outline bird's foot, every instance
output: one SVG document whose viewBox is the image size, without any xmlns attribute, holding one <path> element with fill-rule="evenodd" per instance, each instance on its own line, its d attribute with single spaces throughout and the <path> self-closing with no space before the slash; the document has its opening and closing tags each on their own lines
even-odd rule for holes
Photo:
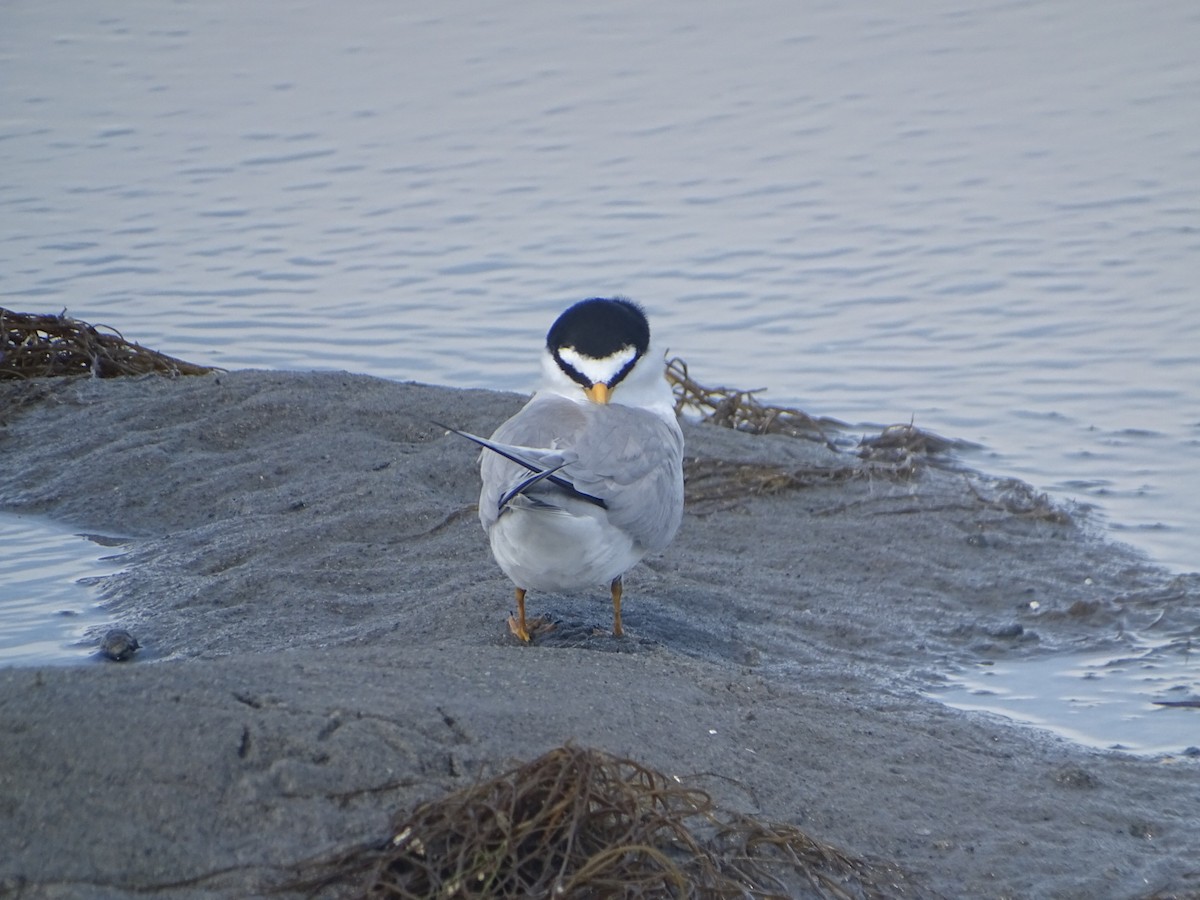
<svg viewBox="0 0 1200 900">
<path fill-rule="evenodd" d="M 554 630 L 556 626 L 552 620 L 544 616 L 535 617 L 522 623 L 517 616 L 509 615 L 507 622 L 508 627 L 511 633 L 524 643 L 529 643 L 534 635 L 544 634 Z"/>
</svg>

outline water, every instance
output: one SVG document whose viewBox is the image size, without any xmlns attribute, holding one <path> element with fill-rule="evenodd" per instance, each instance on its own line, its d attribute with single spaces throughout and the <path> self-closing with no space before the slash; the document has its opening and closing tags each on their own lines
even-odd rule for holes
<svg viewBox="0 0 1200 900">
<path fill-rule="evenodd" d="M 121 541 L 92 535 L 79 535 L 62 526 L 33 517 L 0 513 L 0 597 L 0 666 L 80 663 L 95 654 L 104 627 L 113 624 L 100 606 L 97 585 L 103 577 L 121 571 L 116 558 Z"/>
<path fill-rule="evenodd" d="M 1200 648 L 1189 641 L 1152 641 L 1129 635 L 1128 646 L 1117 652 L 1067 653 L 1020 661 L 989 663 L 952 676 L 948 687 L 929 694 L 943 703 L 960 709 L 985 711 L 1044 728 L 1081 744 L 1142 754 L 1177 754 L 1200 745 L 1200 683 Z"/>
<path fill-rule="evenodd" d="M 1196 570 L 1200 531 L 1200 300 L 1194 291 L 1200 268 L 1200 10 L 1189 0 L 1142 5 L 1112 2 L 966 4 L 936 0 L 894 9 L 766 2 L 751 10 L 720 4 L 443 4 L 436 11 L 378 0 L 290 5 L 287 16 L 260 4 L 130 2 L 116 8 L 69 1 L 6 5 L 0 30 L 0 298 L 17 309 L 70 312 L 187 359 L 230 367 L 341 368 L 395 378 L 528 390 L 537 374 L 531 353 L 556 311 L 584 295 L 624 292 L 649 304 L 658 330 L 704 382 L 770 388 L 769 399 L 859 423 L 908 422 L 985 445 L 979 466 L 1100 507 L 1121 537 L 1173 569 Z"/>
<path fill-rule="evenodd" d="M 232 367 L 329 368 L 456 385 L 528 390 L 537 376 L 536 347 L 557 311 L 580 297 L 623 292 L 647 303 L 657 332 L 702 383 L 769 388 L 766 399 L 856 423 L 907 422 L 984 446 L 970 464 L 1097 507 L 1116 535 L 1175 571 L 1200 568 L 1200 297 L 1200 57 L 1200 9 L 1190 0 L 979 4 L 934 0 L 905 5 L 656 3 L 395 4 L 380 0 L 288 5 L 130 1 L 117 7 L 62 1 L 6 4 L 0 21 L 0 305 L 109 323 L 144 344 L 196 362 Z M 1132 743 L 1106 729 L 1096 740 Z"/>
</svg>

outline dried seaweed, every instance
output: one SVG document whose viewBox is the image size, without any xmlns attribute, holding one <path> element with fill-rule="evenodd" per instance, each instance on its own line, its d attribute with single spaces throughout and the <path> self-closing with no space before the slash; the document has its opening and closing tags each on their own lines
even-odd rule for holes
<svg viewBox="0 0 1200 900">
<path fill-rule="evenodd" d="M 736 501 L 755 496 L 768 496 L 821 484 L 835 483 L 864 476 L 867 470 L 857 465 L 787 467 L 772 464 L 739 462 L 711 458 L 686 458 L 684 464 L 686 496 L 689 509 L 696 513 L 695 505 Z"/>
<path fill-rule="evenodd" d="M 967 442 L 951 440 L 908 424 L 889 426 L 876 435 L 862 437 L 855 453 L 864 463 L 790 467 L 757 463 L 739 463 L 716 459 L 690 459 L 685 461 L 685 481 L 689 507 L 695 514 L 698 505 L 709 507 L 709 511 L 734 505 L 751 496 L 766 496 L 817 485 L 859 478 L 910 479 L 926 464 L 941 454 L 974 446 Z M 754 396 L 762 391 L 704 386 L 691 377 L 686 362 L 675 357 L 667 363 L 667 379 L 674 389 L 677 415 L 689 409 L 701 412 L 703 422 L 757 434 L 774 433 L 820 441 L 836 453 L 842 453 L 826 432 L 847 428 L 843 422 L 828 418 L 816 419 L 799 410 L 763 404 Z"/>
<path fill-rule="evenodd" d="M 1020 518 L 1025 518 L 1062 525 L 1069 525 L 1074 523 L 1069 512 L 1056 504 L 1046 493 L 1037 491 L 1025 482 L 1014 478 L 1001 479 L 992 483 L 990 497 L 981 492 L 969 478 L 964 478 L 967 488 L 977 500 L 987 507 Z"/>
<path fill-rule="evenodd" d="M 885 427 L 879 434 L 863 436 L 856 450 L 857 455 L 866 462 L 885 467 L 896 475 L 913 476 L 925 465 L 936 461 L 936 457 L 950 451 L 974 446 L 967 442 L 955 441 L 916 427 L 912 422 L 905 424 L 896 424 Z"/>
<path fill-rule="evenodd" d="M 0 307 L 0 379 L 25 379 L 41 377 L 86 376 L 105 378 L 153 373 L 172 376 L 205 374 L 220 370 L 186 362 L 127 341 L 119 332 L 107 326 L 94 326 L 67 316 L 64 312 L 58 315 L 18 313 Z"/>
<path fill-rule="evenodd" d="M 817 419 L 798 409 L 768 405 L 759 401 L 755 395 L 766 389 L 741 390 L 722 387 L 705 387 L 691 378 L 686 362 L 677 357 L 667 361 L 666 376 L 674 391 L 676 400 L 675 409 L 677 416 L 688 409 L 699 412 L 704 422 L 756 434 L 780 434 L 822 442 L 830 449 L 836 451 L 836 446 L 825 432 L 845 428 L 844 423 L 828 418 Z"/>
<path fill-rule="evenodd" d="M 709 793 L 628 759 L 568 745 L 471 787 L 417 807 L 397 820 L 389 841 L 370 847 L 358 848 L 320 865 L 319 877 L 281 888 L 314 892 L 337 886 L 367 898 L 643 898 L 783 898 L 807 895 L 818 898 L 884 898 L 916 895 L 904 874 L 891 866 L 867 863 L 813 839 L 795 826 L 764 823 L 744 815 L 720 816 Z"/>
<path fill-rule="evenodd" d="M 676 356 L 667 362 L 666 376 L 675 394 L 675 409 L 677 416 L 688 410 L 699 412 L 704 422 L 755 434 L 780 434 L 823 442 L 832 451 L 841 452 L 830 436 L 829 432 L 844 432 L 848 427 L 844 422 L 827 417 L 815 418 L 797 409 L 764 404 L 755 396 L 765 389 L 745 390 L 701 385 L 691 376 L 686 362 Z M 950 452 L 977 448 L 975 444 L 965 441 L 949 439 L 919 428 L 911 423 L 886 426 L 879 434 L 862 437 L 856 451 L 861 460 L 882 465 L 882 471 L 890 476 L 912 475 L 924 464 Z M 807 476 L 801 476 L 800 481 L 808 484 Z"/>
<path fill-rule="evenodd" d="M 952 451 L 973 448 L 978 446 L 965 441 L 948 439 L 935 433 L 918 428 L 912 422 L 905 424 L 896 424 L 885 427 L 878 435 L 864 436 L 859 443 L 858 455 L 865 460 L 893 463 L 910 461 L 913 457 L 931 457 Z"/>
</svg>

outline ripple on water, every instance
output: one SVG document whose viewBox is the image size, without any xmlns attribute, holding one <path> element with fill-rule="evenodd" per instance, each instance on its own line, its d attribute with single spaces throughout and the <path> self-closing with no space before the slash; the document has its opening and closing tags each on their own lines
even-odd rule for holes
<svg viewBox="0 0 1200 900">
<path fill-rule="evenodd" d="M 1200 745 L 1200 647 L 1181 637 L 1152 641 L 1126 632 L 1118 651 L 1063 653 L 1020 660 L 990 661 L 951 676 L 946 687 L 929 695 L 954 708 L 993 713 L 1052 732 L 1085 745 L 1142 754 L 1181 754 Z"/>
<path fill-rule="evenodd" d="M 75 664 L 94 654 L 102 627 L 113 623 L 100 604 L 98 584 L 104 577 L 120 572 L 122 539 L 80 534 L 64 526 L 30 516 L 0 513 L 0 545 L 6 549 L 0 556 L 0 660 L 2 666 Z"/>
</svg>

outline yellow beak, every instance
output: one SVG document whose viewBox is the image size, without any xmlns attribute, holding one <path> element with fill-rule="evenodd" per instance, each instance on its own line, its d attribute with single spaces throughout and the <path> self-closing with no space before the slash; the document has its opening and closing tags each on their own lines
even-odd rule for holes
<svg viewBox="0 0 1200 900">
<path fill-rule="evenodd" d="M 602 382 L 599 382 L 585 389 L 585 393 L 590 401 L 602 404 L 608 404 L 610 391 L 608 385 Z"/>
</svg>

